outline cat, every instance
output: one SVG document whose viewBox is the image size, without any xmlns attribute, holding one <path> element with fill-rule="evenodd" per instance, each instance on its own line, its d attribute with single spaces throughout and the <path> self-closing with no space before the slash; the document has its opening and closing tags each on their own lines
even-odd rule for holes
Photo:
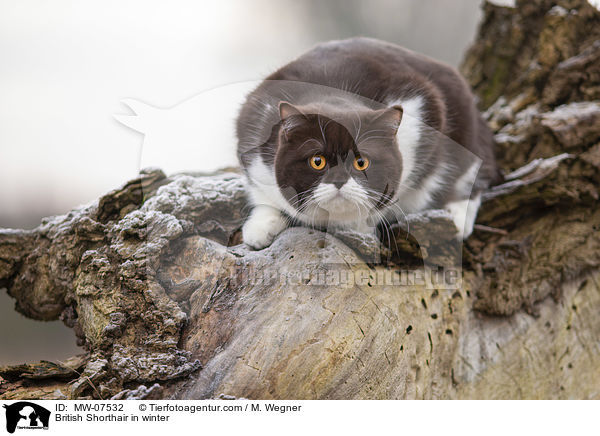
<svg viewBox="0 0 600 436">
<path fill-rule="evenodd" d="M 293 220 L 311 226 L 348 228 L 363 232 L 372 231 L 374 225 L 383 220 L 388 221 L 404 214 L 445 207 L 452 215 L 461 239 L 471 234 L 482 191 L 500 179 L 495 160 L 493 136 L 477 110 L 469 87 L 454 68 L 391 43 L 363 37 L 320 44 L 267 77 L 245 100 L 237 120 L 238 157 L 247 180 L 247 193 L 253 208 L 242 229 L 244 243 L 255 249 L 265 248 Z"/>
</svg>

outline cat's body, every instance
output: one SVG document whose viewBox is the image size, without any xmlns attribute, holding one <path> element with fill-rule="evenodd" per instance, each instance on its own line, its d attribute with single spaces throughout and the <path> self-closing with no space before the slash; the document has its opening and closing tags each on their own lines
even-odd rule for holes
<svg viewBox="0 0 600 436">
<path fill-rule="evenodd" d="M 366 38 L 356 38 L 321 44 L 269 76 L 246 100 L 237 122 L 238 154 L 248 180 L 248 193 L 254 208 L 243 229 L 244 242 L 255 248 L 265 247 L 285 228 L 290 217 L 309 225 L 347 227 L 366 232 L 382 219 L 390 220 L 402 213 L 416 212 L 432 208 L 446 208 L 450 210 L 463 238 L 471 234 L 481 191 L 498 178 L 493 149 L 493 137 L 477 110 L 468 86 L 453 68 L 395 45 Z"/>
</svg>

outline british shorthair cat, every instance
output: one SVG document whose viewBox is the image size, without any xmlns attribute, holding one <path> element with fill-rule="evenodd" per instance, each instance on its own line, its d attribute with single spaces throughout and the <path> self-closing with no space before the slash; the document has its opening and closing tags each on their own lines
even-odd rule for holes
<svg viewBox="0 0 600 436">
<path fill-rule="evenodd" d="M 255 249 L 266 247 L 293 220 L 312 226 L 349 228 L 364 232 L 371 231 L 378 222 L 433 208 L 445 208 L 451 212 L 461 239 L 471 234 L 482 191 L 500 178 L 495 161 L 493 136 L 477 110 L 469 87 L 454 68 L 393 44 L 366 38 L 354 38 L 319 45 L 269 76 L 247 97 L 237 121 L 238 156 L 247 179 L 247 190 L 253 209 L 242 230 L 244 242 Z"/>
</svg>

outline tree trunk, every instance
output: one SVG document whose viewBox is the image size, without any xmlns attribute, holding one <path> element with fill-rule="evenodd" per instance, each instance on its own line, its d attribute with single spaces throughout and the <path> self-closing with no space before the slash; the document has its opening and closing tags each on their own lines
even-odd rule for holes
<svg viewBox="0 0 600 436">
<path fill-rule="evenodd" d="M 240 176 L 232 171 L 211 176 L 187 175 L 167 176 L 153 169 L 90 205 L 46 220 L 34 231 L 0 230 L 0 283 L 16 301 L 16 310 L 29 317 L 44 320 L 61 319 L 76 332 L 87 353 L 61 363 L 48 362 L 0 368 L 0 399 L 45 398 L 231 398 L 281 399 L 524 398 L 598 398 L 600 391 L 600 245 L 598 197 L 600 158 L 600 12 L 583 0 L 519 1 L 515 9 L 484 3 L 484 18 L 475 43 L 466 56 L 462 70 L 480 98 L 480 105 L 496 134 L 499 161 L 506 174 L 506 182 L 486 192 L 475 232 L 460 251 L 440 250 L 439 240 L 450 241 L 455 230 L 442 210 L 407 217 L 411 237 L 406 238 L 406 223 L 393 226 L 387 245 L 349 231 L 330 234 L 298 227 L 285 230 L 269 248 L 254 253 L 238 243 L 246 205 Z M 458 287 L 436 287 L 396 275 L 400 270 L 413 279 L 457 254 L 462 268 Z"/>
</svg>

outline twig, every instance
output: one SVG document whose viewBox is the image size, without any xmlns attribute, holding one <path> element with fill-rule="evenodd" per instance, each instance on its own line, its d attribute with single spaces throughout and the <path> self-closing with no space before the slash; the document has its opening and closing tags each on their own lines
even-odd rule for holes
<svg viewBox="0 0 600 436">
<path fill-rule="evenodd" d="M 473 229 L 480 231 L 490 233 L 503 235 L 507 235 L 508 233 L 506 230 L 492 227 L 480 224 L 475 224 Z"/>
</svg>

